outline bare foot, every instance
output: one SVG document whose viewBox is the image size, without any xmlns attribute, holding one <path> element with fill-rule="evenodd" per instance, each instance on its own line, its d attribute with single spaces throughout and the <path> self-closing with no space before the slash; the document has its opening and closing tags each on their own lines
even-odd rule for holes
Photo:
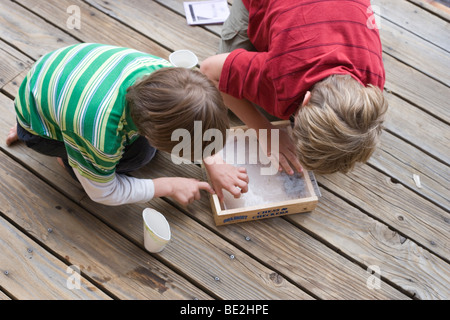
<svg viewBox="0 0 450 320">
<path fill-rule="evenodd" d="M 65 167 L 65 166 L 62 159 L 63 158 L 57 157 L 57 161 L 64 169 Z"/>
<path fill-rule="evenodd" d="M 17 123 L 15 126 L 11 128 L 8 135 L 6 139 L 6 143 L 8 147 L 18 140 L 17 127 Z"/>
</svg>

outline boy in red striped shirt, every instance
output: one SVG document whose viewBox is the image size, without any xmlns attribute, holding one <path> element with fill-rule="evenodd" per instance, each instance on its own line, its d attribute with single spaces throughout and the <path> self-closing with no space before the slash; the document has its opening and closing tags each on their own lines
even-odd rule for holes
<svg viewBox="0 0 450 320">
<path fill-rule="evenodd" d="M 219 54 L 208 58 L 201 64 L 201 70 L 218 86 L 228 107 L 248 126 L 255 129 L 273 129 L 269 121 L 254 105 L 258 105 L 270 114 L 282 119 L 290 119 L 294 121 L 293 138 L 280 131 L 279 154 L 276 161 L 286 172 L 293 174 L 294 170 L 301 171 L 302 166 L 318 173 L 349 172 L 357 162 L 364 162 L 368 160 L 377 145 L 387 107 L 382 91 L 386 79 L 382 58 L 382 47 L 369 0 L 234 0 L 230 16 L 223 27 Z M 216 166 L 209 166 L 208 170 L 216 190 L 234 182 L 222 167 L 219 171 Z"/>
</svg>

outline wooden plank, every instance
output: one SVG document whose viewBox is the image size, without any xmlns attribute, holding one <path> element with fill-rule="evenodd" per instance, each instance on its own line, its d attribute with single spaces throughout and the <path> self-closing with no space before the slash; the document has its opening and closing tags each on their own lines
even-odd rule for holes
<svg viewBox="0 0 450 320">
<path fill-rule="evenodd" d="M 449 211 L 450 211 L 450 199 L 448 196 L 448 191 L 450 184 L 450 170 L 448 166 L 434 159 L 407 143 L 401 140 L 388 132 L 383 132 L 380 145 L 374 153 L 368 162 L 392 178 L 391 179 L 401 183 L 417 193 Z M 418 187 L 413 178 L 414 173 L 420 177 L 421 184 Z"/>
<path fill-rule="evenodd" d="M 295 299 L 300 298 L 305 299 L 309 296 L 280 277 L 276 278 L 275 286 L 271 279 L 272 271 L 266 268 L 220 239 L 191 220 L 166 203 L 159 200 L 152 200 L 151 206 L 160 210 L 168 216 L 172 229 L 174 240 L 169 247 L 160 255 L 166 260 L 203 285 L 211 289 L 214 293 L 222 298 L 233 299 L 263 299 Z M 134 214 L 130 217 L 130 212 L 141 212 L 144 208 L 138 205 L 130 206 L 113 207 L 109 208 L 104 206 L 92 203 L 85 195 L 82 201 L 83 205 L 87 207 L 103 220 L 114 226 L 129 238 L 133 237 L 138 244 L 142 242 L 142 222 L 140 214 Z M 228 258 L 224 256 L 224 261 L 216 258 L 224 254 L 224 247 L 228 247 L 227 251 L 243 258 L 239 264 L 227 264 Z M 215 276 L 224 279 L 219 288 L 216 283 Z M 219 269 L 216 276 L 210 274 L 211 269 Z M 239 283 L 242 290 L 236 293 L 235 288 Z M 57 176 L 46 176 L 51 181 L 56 180 Z M 64 189 L 65 185 L 59 185 L 58 188 Z M 68 176 L 64 171 L 62 175 Z M 197 258 L 204 255 L 202 259 Z M 188 245 L 189 250 L 185 251 Z M 180 216 L 185 218 L 180 220 Z"/>
<path fill-rule="evenodd" d="M 386 129 L 408 141 L 419 149 L 423 150 L 446 164 L 450 164 L 450 153 L 448 147 L 450 144 L 450 135 L 442 134 L 448 130 L 448 125 L 424 112 L 412 106 L 405 101 L 392 94 L 385 93 L 389 103 L 389 107 L 384 125 Z"/>
<path fill-rule="evenodd" d="M 318 181 L 326 188 L 338 194 L 354 205 L 360 208 L 378 220 L 383 222 L 406 237 L 411 239 L 428 250 L 450 261 L 450 244 L 448 240 L 448 235 L 450 231 L 450 221 L 448 213 L 424 199 L 402 185 L 393 183 L 390 178 L 365 165 L 356 168 L 353 172 L 345 175 L 340 173 L 317 177 Z"/>
<path fill-rule="evenodd" d="M 11 96 L 11 97 L 15 97 L 19 89 L 22 82 L 25 78 L 29 70 L 28 68 L 20 73 L 15 77 L 8 82 L 1 88 L 1 92 L 5 93 Z"/>
<path fill-rule="evenodd" d="M 79 277 L 79 282 L 71 281 L 76 277 L 70 268 L 68 273 L 68 266 L 59 260 L 0 216 L 0 233 L 2 236 L 0 239 L 0 280 L 3 288 L 16 298 L 21 300 L 38 299 L 79 299 L 88 300 L 95 299 L 110 299 L 110 297 L 100 290 L 81 275 Z M 67 283 L 74 286 L 70 288 Z"/>
<path fill-rule="evenodd" d="M 447 22 L 424 10 L 422 10 L 410 2 L 403 0 L 398 1 L 380 0 L 371 0 L 372 5 L 379 7 L 381 16 L 390 21 L 428 41 L 441 48 L 447 51 L 450 51 L 450 42 L 448 39 L 448 34 L 450 34 L 450 24 Z M 379 27 L 383 28 L 383 24 Z"/>
<path fill-rule="evenodd" d="M 0 24 L 3 28 L 0 28 L 0 38 L 30 57 L 36 60 L 43 55 L 58 48 L 72 44 L 77 43 L 78 41 L 45 21 L 45 20 L 34 15 L 17 4 L 9 1 L 0 1 Z"/>
<path fill-rule="evenodd" d="M 93 8 L 81 1 L 43 1 L 24 0 L 19 2 L 26 6 L 53 24 L 66 31 L 71 33 L 79 39 L 85 42 L 94 42 L 111 44 L 130 47 L 157 55 L 168 59 L 169 51 L 160 46 L 146 37 L 118 22 L 114 19 L 103 13 Z M 71 30 L 66 28 L 66 22 L 68 15 L 65 10 L 71 5 L 77 5 L 80 9 L 82 20 L 81 28 Z M 20 74 L 6 84 L 2 89 L 7 92 L 12 96 L 15 96 L 21 83 L 29 70 L 25 70 Z M 59 44 L 47 50 L 51 51 L 59 48 L 67 44 Z M 34 30 L 34 26 L 25 25 L 21 28 L 27 27 Z M 32 39 L 23 39 L 22 43 L 34 40 Z M 39 47 L 39 39 L 33 44 Z M 41 51 L 40 56 L 48 52 Z M 97 32 L 100 28 L 103 32 Z M 20 49 L 26 49 L 22 45 Z M 35 55 L 35 60 L 39 57 Z M 27 33 L 24 33 L 25 38 Z"/>
<path fill-rule="evenodd" d="M 405 238 L 405 235 L 370 217 L 357 208 L 351 206 L 345 201 L 334 196 L 326 190 L 322 189 L 323 196 L 317 209 L 311 215 L 294 215 L 285 218 L 305 228 L 338 249 L 344 254 L 349 256 L 366 266 L 375 266 L 380 272 L 381 277 L 405 290 L 420 299 L 438 299 L 447 300 L 450 296 L 450 271 L 449 264 L 427 250 L 410 238 Z M 380 210 L 387 210 L 386 214 L 396 216 L 392 205 L 389 209 L 381 208 Z M 369 209 L 364 205 L 363 210 Z"/>
<path fill-rule="evenodd" d="M 194 52 L 202 60 L 216 52 L 218 47 L 218 38 L 214 35 L 200 27 L 191 27 L 187 26 L 185 18 L 177 14 L 166 9 L 154 1 L 139 0 L 125 1 L 86 0 L 86 2 L 107 14 L 138 31 L 165 47 L 172 51 L 183 49 L 188 49 Z"/>
<path fill-rule="evenodd" d="M 78 266 L 83 273 L 114 295 L 121 299 L 190 299 L 194 298 L 209 299 L 209 295 L 198 289 L 189 282 L 168 268 L 142 249 L 122 237 L 103 223 L 34 176 L 2 153 L 0 153 L 0 207 L 3 213 L 40 242 L 65 260 L 69 264 Z M 131 210 L 127 210 L 128 215 L 137 214 Z"/>
<path fill-rule="evenodd" d="M 386 72 L 386 90 L 387 90 L 418 107 L 422 110 L 433 115 L 433 116 L 449 125 L 450 123 L 450 108 L 448 108 L 448 101 L 450 97 L 450 88 L 416 70 L 404 64 L 388 55 L 384 55 L 383 59 Z"/>
<path fill-rule="evenodd" d="M 7 44 L 0 40 L 0 61 L 3 63 L 0 63 L 0 89 L 8 83 L 23 71 L 27 69 L 32 65 L 33 61 L 16 50 Z"/>
<path fill-rule="evenodd" d="M 450 22 L 450 8 L 444 4 L 439 2 L 441 2 L 442 1 L 426 0 L 407 0 L 412 3 L 413 3 L 422 8 L 426 10 L 443 19 L 448 22 Z"/>
<path fill-rule="evenodd" d="M 47 46 L 48 50 L 52 50 L 62 46 L 61 42 L 66 45 L 73 40 L 66 35 L 39 18 L 31 14 L 19 6 L 10 2 L 7 4 L 2 2 L 0 5 L 1 9 L 0 18 L 4 23 L 4 28 L 0 28 L 0 37 L 7 39 L 36 60 L 47 51 L 40 51 L 43 47 Z M 27 149 L 23 144 L 17 144 L 14 146 L 16 156 L 26 163 L 35 161 L 40 173 L 53 175 L 58 178 L 56 182 L 58 185 L 64 180 L 69 183 L 72 187 L 67 191 L 74 195 L 79 194 L 82 189 L 79 185 L 75 184 L 71 179 L 62 174 L 64 171 L 59 165 L 55 166 L 56 162 L 51 163 L 44 160 L 48 157 L 40 155 L 33 157 L 29 157 L 28 152 L 21 152 Z M 29 58 L 15 49 L 5 44 L 2 48 L 22 61 L 23 65 L 19 61 L 11 73 L 17 75 L 1 89 L 12 96 L 15 96 L 22 81 L 28 72 L 33 60 Z M 2 112 L 0 133 L 3 138 L 6 137 L 10 127 L 15 124 L 15 116 L 13 103 L 2 94 L 0 94 L 0 109 Z M 5 148 L 5 141 L 2 137 L 0 140 L 0 147 Z M 53 35 L 55 42 L 48 39 Z"/>
<path fill-rule="evenodd" d="M 7 296 L 4 292 L 0 291 L 0 300 L 10 300 L 12 299 L 8 297 L 10 296 Z"/>
<path fill-rule="evenodd" d="M 128 215 L 124 224 L 124 210 L 130 210 L 134 212 L 141 212 L 146 207 L 150 207 L 162 213 L 171 225 L 172 239 L 169 245 L 158 256 L 176 269 L 185 274 L 222 299 L 249 299 L 253 300 L 266 299 L 312 299 L 309 295 L 288 281 L 275 270 L 264 266 L 230 243 L 218 236 L 172 206 L 161 199 L 154 199 L 147 203 L 107 208 L 86 198 L 83 203 L 91 212 L 125 235 L 136 242 L 142 242 L 142 219 L 140 214 Z"/>
<path fill-rule="evenodd" d="M 318 238 L 329 241 L 337 250 L 348 253 L 350 257 L 367 265 L 377 265 L 389 273 L 387 279 L 421 298 L 448 298 L 448 286 L 450 282 L 447 263 L 416 244 L 413 240 L 407 239 L 392 231 L 389 226 L 383 224 L 367 216 L 362 212 L 347 204 L 326 190 L 323 198 L 319 201 L 319 207 L 311 214 L 304 214 L 295 215 L 291 221 L 295 221 L 312 218 L 317 214 L 323 215 L 323 225 L 328 226 L 329 210 L 334 210 L 333 215 L 339 216 L 339 224 L 346 236 L 337 237 L 332 226 L 325 230 L 321 230 L 318 226 L 311 228 L 307 226 L 308 231 L 317 233 Z M 447 246 L 446 237 L 449 221 L 444 211 L 438 221 L 424 221 L 425 224 L 429 223 L 439 226 L 443 222 L 447 224 L 440 234 L 441 239 Z M 357 228 L 352 224 L 345 226 L 348 222 L 354 221 L 354 213 L 359 219 L 368 221 Z M 251 232 L 237 232 L 233 240 L 237 243 L 244 238 L 246 234 L 251 234 L 252 240 L 254 236 Z M 274 252 L 278 253 L 286 248 L 282 248 L 270 249 L 264 248 L 264 252 L 270 252 L 272 266 L 274 258 Z M 393 237 L 402 242 L 408 241 L 406 246 L 395 246 L 395 242 L 391 243 Z M 382 218 L 376 211 L 377 205 L 375 202 L 370 213 L 375 215 L 378 219 Z M 388 205 L 380 209 L 387 214 L 393 214 L 393 210 Z M 201 210 L 196 208 L 188 211 L 198 217 Z M 423 208 L 418 208 L 417 212 L 407 207 L 412 216 L 421 212 Z M 323 207 L 320 205 L 323 200 L 327 201 L 329 208 L 324 211 Z M 422 269 L 421 259 L 425 259 L 430 262 L 426 267 Z M 289 233 L 288 228 L 284 228 L 277 234 L 284 234 Z M 414 201 L 415 195 L 405 197 L 406 201 Z M 207 216 L 201 218 L 204 223 L 208 223 L 211 218 Z M 348 191 L 353 193 L 361 187 L 355 187 Z M 376 193 L 381 197 L 388 190 Z M 362 203 L 371 203 L 370 196 Z M 404 221 L 406 217 L 398 216 L 399 221 Z M 373 240 L 372 235 L 375 231 L 379 233 Z M 246 226 L 251 224 L 240 224 L 232 227 Z M 421 232 L 426 236 L 430 236 L 430 232 Z M 163 168 L 153 168 L 157 173 Z M 303 259 L 306 255 L 302 252 L 299 256 Z M 303 249 L 305 245 L 304 240 L 300 242 Z M 350 245 L 353 247 L 352 251 L 346 250 Z M 367 205 L 362 205 L 363 210 L 367 210 Z M 348 212 L 352 213 L 348 216 L 341 216 Z M 361 238 L 372 240 L 361 242 Z M 186 172 L 191 171 L 184 168 L 180 170 Z M 364 185 L 368 186 L 372 184 L 366 181 Z M 359 235 L 355 236 L 355 230 L 358 230 Z M 278 257 L 277 261 L 283 261 L 283 258 Z M 431 241 L 432 245 L 437 245 L 435 241 Z M 431 269 L 439 271 L 429 273 Z M 405 268 L 405 263 L 412 264 Z M 448 252 L 447 248 L 443 248 L 444 252 Z M 255 253 L 254 247 L 250 252 Z M 374 181 L 370 177 L 366 180 Z M 314 254 L 319 255 L 317 249 Z M 368 255 L 372 259 L 366 260 Z M 267 234 L 262 237 L 266 240 Z M 385 249 L 387 245 L 391 250 Z M 308 287 L 309 291 L 315 289 Z M 350 201 L 355 201 L 350 196 Z M 350 285 L 355 285 L 353 280 Z M 260 235 L 260 231 L 254 233 Z M 334 206 L 337 202 L 340 205 Z M 209 215 L 213 214 L 209 210 Z M 308 273 L 303 271 L 303 275 Z"/>
<path fill-rule="evenodd" d="M 450 86 L 450 55 L 445 51 L 433 45 L 429 42 L 418 37 L 410 32 L 399 27 L 382 17 L 381 21 L 382 27 L 380 30 L 380 35 L 383 47 L 383 51 L 410 66 L 439 81 L 447 86 Z"/>
<path fill-rule="evenodd" d="M 405 299 L 404 295 L 387 285 L 384 286 L 383 290 L 374 292 L 366 287 L 367 274 L 364 270 L 350 262 L 305 233 L 301 230 L 278 218 L 218 227 L 214 224 L 210 203 L 205 193 L 201 200 L 195 202 L 185 210 L 188 214 L 197 219 L 207 226 L 244 250 L 274 268 L 306 289 L 323 299 Z M 201 169 L 194 165 L 166 165 L 170 160 L 170 156 L 164 153 L 159 153 L 157 157 L 145 168 L 136 172 L 136 175 L 154 178 L 162 174 L 174 176 L 186 176 L 202 179 L 203 175 Z"/>
<path fill-rule="evenodd" d="M 59 28 L 71 34 L 78 39 L 85 42 L 90 42 L 101 43 L 133 48 L 139 50 L 167 59 L 170 52 L 148 38 L 130 28 L 129 28 L 102 12 L 97 10 L 80 0 L 73 1 L 65 0 L 51 0 L 47 1 L 29 0 L 19 0 L 18 2 L 37 14 L 43 17 Z M 80 29 L 67 29 L 67 20 L 69 16 L 66 9 L 72 5 L 78 6 L 80 13 Z"/>
</svg>

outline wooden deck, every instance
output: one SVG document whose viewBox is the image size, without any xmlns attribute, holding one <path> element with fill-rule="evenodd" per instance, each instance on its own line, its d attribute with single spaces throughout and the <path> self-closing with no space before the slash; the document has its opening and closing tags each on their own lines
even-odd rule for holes
<svg viewBox="0 0 450 320">
<path fill-rule="evenodd" d="M 348 175 L 338 174 L 318 177 L 322 193 L 317 209 L 308 213 L 218 227 L 214 225 L 209 201 L 206 195 L 187 208 L 181 208 L 169 199 L 155 199 L 146 204 L 108 207 L 93 203 L 55 160 L 30 151 L 21 143 L 6 148 L 5 138 L 15 119 L 12 102 L 22 80 L 34 61 L 49 51 L 77 42 L 96 42 L 131 47 L 166 58 L 171 51 L 184 48 L 194 51 L 201 61 L 215 53 L 218 46 L 220 26 L 189 27 L 183 17 L 182 0 L 83 0 L 0 0 L 0 299 L 346 299 L 450 299 L 450 107 L 450 13 L 423 0 L 373 0 L 381 15 L 381 34 L 387 78 L 385 93 L 391 103 L 381 146 L 369 162 Z M 173 239 L 161 254 L 150 254 L 144 250 L 141 211 L 149 206 L 163 213 L 171 224 Z M 174 166 L 166 154 L 160 153 L 149 166 L 135 174 L 141 177 L 180 176 L 202 178 L 201 169 L 195 165 Z M 70 5 L 76 5 L 81 11 L 81 29 L 69 29 L 67 23 Z M 76 283 L 75 268 L 81 270 L 81 286 L 73 288 Z M 421 185 L 416 184 L 413 175 L 419 176 Z"/>
</svg>

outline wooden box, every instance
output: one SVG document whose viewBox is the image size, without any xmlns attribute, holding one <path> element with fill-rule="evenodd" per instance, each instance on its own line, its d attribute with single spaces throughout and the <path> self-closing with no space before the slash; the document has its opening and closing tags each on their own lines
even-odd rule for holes
<svg viewBox="0 0 450 320">
<path fill-rule="evenodd" d="M 259 191 L 258 196 L 260 196 L 264 203 L 254 203 L 248 206 L 235 206 L 238 204 L 228 205 L 232 208 L 227 208 L 227 197 L 222 205 L 216 195 L 210 195 L 210 200 L 215 222 L 217 226 L 228 224 L 262 219 L 298 213 L 313 211 L 316 207 L 320 193 L 318 186 L 313 173 L 303 169 L 302 174 L 296 174 L 300 179 L 296 180 L 291 177 L 282 177 L 291 181 L 298 181 L 302 180 L 302 187 L 301 196 L 289 199 L 279 199 L 267 200 L 271 197 L 262 193 L 273 194 L 274 187 L 269 184 L 264 186 L 263 192 Z M 281 121 L 272 123 L 280 128 L 285 127 L 290 130 L 289 121 Z M 257 178 L 248 172 L 250 181 L 249 188 L 249 194 L 252 189 L 252 179 Z M 228 193 L 228 198 L 230 202 L 235 201 L 232 196 Z M 246 130 L 246 127 L 235 127 L 231 129 L 241 129 Z M 224 194 L 227 191 L 223 190 Z"/>
</svg>

